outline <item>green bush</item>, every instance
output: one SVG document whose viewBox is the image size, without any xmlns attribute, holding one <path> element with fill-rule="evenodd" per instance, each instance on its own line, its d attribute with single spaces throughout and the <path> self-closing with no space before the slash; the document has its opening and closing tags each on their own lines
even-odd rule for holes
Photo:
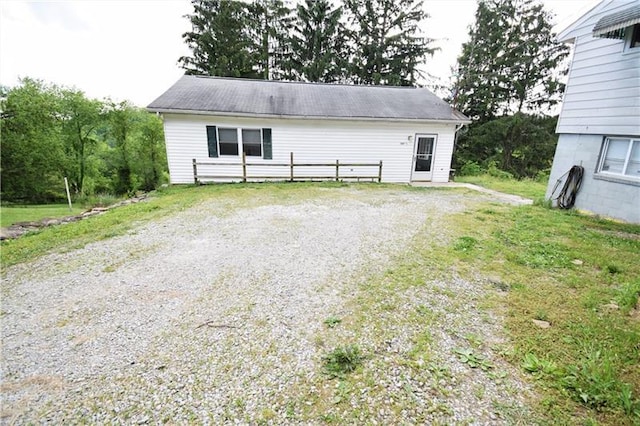
<svg viewBox="0 0 640 426">
<path fill-rule="evenodd" d="M 459 172 L 459 175 L 464 176 L 477 176 L 486 172 L 478 163 L 474 161 L 470 161 L 462 165 Z"/>
<path fill-rule="evenodd" d="M 505 180 L 514 179 L 514 175 L 510 173 L 505 171 L 498 168 L 496 162 L 494 161 L 490 161 L 488 165 L 487 172 L 490 176 Z"/>
<path fill-rule="evenodd" d="M 550 176 L 550 169 L 545 169 L 537 172 L 535 178 L 533 179 L 537 182 L 542 183 L 548 183 Z"/>
</svg>

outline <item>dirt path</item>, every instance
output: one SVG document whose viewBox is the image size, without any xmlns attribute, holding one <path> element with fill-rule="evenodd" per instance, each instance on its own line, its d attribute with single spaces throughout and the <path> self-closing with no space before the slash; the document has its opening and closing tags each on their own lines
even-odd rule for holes
<svg viewBox="0 0 640 426">
<path fill-rule="evenodd" d="M 489 290 L 480 283 L 435 280 L 400 289 L 381 286 L 373 290 L 365 286 L 383 276 L 409 254 L 417 238 L 436 246 L 449 240 L 443 222 L 447 215 L 459 212 L 486 196 L 453 192 L 398 189 L 366 190 L 333 188 L 318 198 L 283 201 L 267 195 L 253 206 L 235 206 L 232 202 L 208 201 L 180 214 L 143 226 L 124 236 L 98 242 L 62 255 L 52 255 L 8 269 L 3 284 L 2 317 L 2 423 L 62 422 L 183 423 L 384 423 L 449 422 L 502 423 L 508 410 L 526 414 L 522 395 L 526 388 L 488 347 L 501 340 L 499 319 L 477 307 Z M 340 342 L 354 342 L 362 348 L 367 360 L 353 378 L 333 381 L 322 374 L 322 356 Z M 459 362 L 451 350 L 469 344 L 469 335 L 481 336 L 486 345 L 478 346 L 501 367 L 486 372 Z M 345 320 L 334 331 L 323 323 L 331 315 Z M 419 343 L 427 333 L 431 342 Z"/>
</svg>

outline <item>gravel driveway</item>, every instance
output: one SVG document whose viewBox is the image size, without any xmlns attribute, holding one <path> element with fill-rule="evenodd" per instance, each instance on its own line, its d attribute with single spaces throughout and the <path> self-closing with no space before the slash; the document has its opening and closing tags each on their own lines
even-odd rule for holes
<svg viewBox="0 0 640 426">
<path fill-rule="evenodd" d="M 318 189 L 314 197 L 263 196 L 250 206 L 212 198 L 188 210 L 139 227 L 130 233 L 62 254 L 54 254 L 6 270 L 2 286 L 2 423 L 149 423 L 312 424 L 335 423 L 404 424 L 431 422 L 503 423 L 526 414 L 526 385 L 492 348 L 504 344 L 499 317 L 478 307 L 493 289 L 481 280 L 470 283 L 454 276 L 447 280 L 435 279 L 403 288 L 371 287 L 404 259 L 410 258 L 415 244 L 448 245 L 447 216 L 489 199 L 487 195 L 439 190 L 410 190 L 403 188 L 365 189 L 355 187 Z M 363 366 L 344 381 L 323 375 L 322 356 L 341 343 L 357 344 L 366 356 Z M 474 334 L 484 342 L 474 348 L 487 356 L 494 367 L 486 371 L 460 362 L 452 350 L 468 344 Z M 331 316 L 343 321 L 329 329 L 324 321 Z"/>
</svg>

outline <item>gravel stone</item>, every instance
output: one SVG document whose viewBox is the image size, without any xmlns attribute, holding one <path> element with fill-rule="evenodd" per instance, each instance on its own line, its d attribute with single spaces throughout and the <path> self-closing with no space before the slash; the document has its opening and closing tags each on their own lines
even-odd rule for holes
<svg viewBox="0 0 640 426">
<path fill-rule="evenodd" d="M 436 421 L 498 424 L 506 422 L 493 408 L 496 400 L 524 408 L 528 389 L 515 370 L 501 361 L 489 347 L 502 343 L 501 318 L 478 309 L 476 301 L 495 289 L 489 284 L 455 279 L 388 294 L 395 307 L 383 320 L 391 327 L 382 334 L 373 328 L 358 335 L 341 324 L 336 335 L 357 340 L 372 355 L 363 368 L 374 373 L 374 387 L 348 391 L 322 377 L 321 358 L 327 349 L 319 340 L 329 316 L 348 317 L 363 279 L 382 273 L 406 249 L 419 230 L 431 245 L 447 244 L 449 238 L 440 225 L 444 216 L 465 210 L 475 202 L 492 200 L 491 195 L 435 190 L 420 191 L 401 188 L 363 190 L 356 187 L 330 188 L 314 199 L 269 201 L 247 206 L 219 199 L 208 200 L 180 213 L 138 227 L 125 235 L 93 243 L 71 252 L 50 255 L 5 269 L 2 290 L 2 349 L 1 388 L 2 423 L 134 423 L 277 424 L 324 423 L 320 418 L 305 419 L 305 412 L 321 395 L 346 394 L 345 410 L 370 403 L 372 414 L 359 420 L 373 424 L 394 424 Z M 420 306 L 427 306 L 439 315 L 431 331 L 441 370 L 425 369 L 423 376 L 396 361 L 411 348 L 412 340 L 421 330 L 403 326 L 402 318 Z M 483 354 L 508 375 L 501 381 L 459 362 L 451 351 L 469 344 L 463 336 L 472 332 L 484 338 Z M 392 408 L 410 401 L 401 411 Z"/>
</svg>

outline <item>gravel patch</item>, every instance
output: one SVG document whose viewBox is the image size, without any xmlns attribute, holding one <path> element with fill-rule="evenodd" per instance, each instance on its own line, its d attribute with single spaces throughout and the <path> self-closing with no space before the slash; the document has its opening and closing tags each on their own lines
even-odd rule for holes
<svg viewBox="0 0 640 426">
<path fill-rule="evenodd" d="M 491 423 L 505 422 L 495 411 L 495 400 L 523 407 L 526 388 L 514 372 L 496 358 L 490 348 L 500 341 L 501 319 L 483 312 L 474 303 L 491 290 L 482 284 L 456 279 L 390 293 L 386 299 L 394 308 L 360 335 L 345 327 L 329 338 L 323 320 L 333 315 L 348 316 L 354 312 L 363 280 L 382 274 L 409 246 L 419 230 L 434 244 L 446 244 L 447 235 L 439 224 L 446 215 L 465 210 L 470 203 L 489 200 L 488 196 L 438 190 L 424 191 L 402 189 L 364 190 L 351 187 L 327 189 L 319 198 L 282 201 L 273 200 L 253 206 L 235 206 L 232 202 L 209 200 L 173 216 L 136 228 L 130 233 L 63 254 L 54 254 L 6 269 L 2 289 L 2 423 L 178 423 L 245 424 L 322 423 L 333 420 L 313 410 L 323 410 L 325 395 L 341 392 L 347 396 L 334 404 L 336 414 L 352 405 L 347 418 L 381 424 L 429 421 Z M 376 383 L 370 395 L 361 389 L 344 389 L 344 382 L 327 380 L 322 374 L 321 358 L 330 342 L 350 338 L 356 340 L 370 353 L 363 374 Z M 436 354 L 421 368 L 401 364 L 422 329 L 402 323 L 420 307 L 428 308 Z M 483 345 L 477 347 L 509 374 L 494 376 L 458 362 L 451 350 L 469 344 L 468 334 L 482 335 Z M 375 324 L 389 326 L 382 331 Z"/>
</svg>

